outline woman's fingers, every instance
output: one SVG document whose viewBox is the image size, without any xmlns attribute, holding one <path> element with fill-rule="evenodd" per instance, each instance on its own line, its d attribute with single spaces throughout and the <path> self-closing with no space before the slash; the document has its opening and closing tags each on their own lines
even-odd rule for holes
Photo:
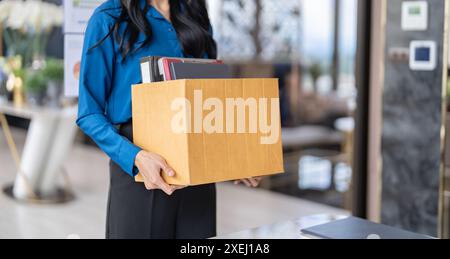
<svg viewBox="0 0 450 259">
<path fill-rule="evenodd" d="M 169 166 L 164 166 L 166 167 L 162 167 L 162 169 L 168 177 L 175 177 L 175 171 Z"/>
<path fill-rule="evenodd" d="M 261 177 L 253 177 L 252 179 L 254 183 L 254 187 L 258 187 L 260 184 L 263 178 Z"/>
<path fill-rule="evenodd" d="M 172 195 L 175 190 L 177 190 L 175 187 L 170 185 L 165 182 L 161 175 L 162 174 L 157 175 L 159 176 L 156 182 L 156 185 L 163 191 L 168 195 Z M 167 163 L 163 158 L 161 158 L 160 163 L 161 168 L 160 169 L 160 173 L 161 171 L 162 170 L 167 176 L 171 177 L 173 177 L 175 176 L 175 172 Z"/>
<path fill-rule="evenodd" d="M 237 185 L 241 184 L 241 183 L 248 186 L 246 182 L 246 179 L 242 179 L 234 181 L 234 184 Z"/>
<path fill-rule="evenodd" d="M 248 180 L 250 183 L 252 187 L 258 187 L 259 183 L 257 179 L 253 178 L 249 178 Z"/>
<path fill-rule="evenodd" d="M 256 178 L 251 178 L 238 180 L 234 181 L 234 185 L 235 183 L 236 185 L 242 183 L 246 185 L 248 187 L 254 187 L 254 188 L 258 187 L 262 178 L 258 177 L 254 177 Z"/>
<path fill-rule="evenodd" d="M 144 181 L 145 186 L 147 190 L 160 190 L 164 191 L 167 195 L 169 195 L 173 194 L 174 191 L 179 190 L 186 188 L 186 186 L 182 186 L 170 185 L 165 184 L 164 181 L 160 182 L 159 186 L 148 181 Z"/>
<path fill-rule="evenodd" d="M 145 174 L 142 174 L 142 175 L 144 179 L 144 184 L 146 189 L 149 190 L 153 190 L 157 189 L 157 186 L 152 183 L 151 182 L 149 179 L 147 179 Z"/>
<path fill-rule="evenodd" d="M 149 180 L 144 172 L 143 176 L 144 174 L 144 179 L 145 185 L 148 190 L 152 190 L 159 189 L 166 193 L 168 195 L 172 195 L 174 191 L 168 184 L 166 184 L 160 173 L 161 172 L 161 168 L 157 166 L 147 168 L 148 171 L 150 176 L 151 176 Z"/>
<path fill-rule="evenodd" d="M 174 177 L 175 176 L 175 172 L 167 163 L 163 158 L 161 158 L 160 163 L 161 168 L 164 173 L 168 176 L 170 177 Z"/>
<path fill-rule="evenodd" d="M 145 186 L 147 190 L 153 190 L 158 189 L 157 186 L 150 183 L 147 183 L 146 181 Z"/>
<path fill-rule="evenodd" d="M 175 177 L 175 172 L 160 155 L 150 152 L 142 151 L 136 156 L 135 163 L 144 179 L 146 189 L 151 190 L 160 189 L 168 195 L 172 195 L 174 191 L 183 188 L 182 186 L 172 186 L 166 183 L 162 176 L 163 171 L 167 176 L 171 177 Z"/>
<path fill-rule="evenodd" d="M 248 187 L 252 187 L 252 186 L 251 182 L 247 179 L 242 179 L 241 181 Z"/>
<path fill-rule="evenodd" d="M 158 187 L 160 189 L 168 195 L 172 195 L 175 190 L 173 187 L 168 184 L 161 178 L 161 179 L 156 182 L 156 184 Z"/>
</svg>

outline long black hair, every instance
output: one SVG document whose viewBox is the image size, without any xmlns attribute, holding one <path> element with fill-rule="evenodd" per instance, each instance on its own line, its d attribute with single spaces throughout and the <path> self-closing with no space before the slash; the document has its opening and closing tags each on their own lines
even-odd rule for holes
<svg viewBox="0 0 450 259">
<path fill-rule="evenodd" d="M 217 46 L 211 34 L 211 27 L 205 0 L 169 0 L 171 21 L 175 29 L 185 55 L 196 58 L 202 58 L 206 55 L 210 58 L 217 59 Z M 94 48 L 101 44 L 105 39 L 113 35 L 119 45 L 119 49 L 124 60 L 127 55 L 151 43 L 153 34 L 151 25 L 146 18 L 146 13 L 149 7 L 147 4 L 143 10 L 140 1 L 142 0 L 120 0 L 121 9 L 119 17 L 115 17 L 115 22 L 107 35 L 99 42 L 91 48 Z M 137 46 L 136 42 L 140 33 L 142 33 L 147 37 L 141 45 Z M 123 23 L 126 27 L 122 30 L 119 30 Z"/>
</svg>

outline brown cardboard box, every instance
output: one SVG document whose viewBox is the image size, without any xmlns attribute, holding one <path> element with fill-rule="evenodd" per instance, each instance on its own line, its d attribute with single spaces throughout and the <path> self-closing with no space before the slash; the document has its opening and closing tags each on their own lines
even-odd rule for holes
<svg viewBox="0 0 450 259">
<path fill-rule="evenodd" d="M 176 178 L 164 178 L 169 184 L 190 186 L 260 176 L 277 174 L 284 171 L 282 150 L 278 84 L 278 79 L 198 79 L 194 80 L 180 80 L 132 86 L 133 130 L 135 144 L 145 150 L 160 154 L 176 172 Z M 135 181 L 142 182 L 142 177 L 138 175 Z"/>
</svg>

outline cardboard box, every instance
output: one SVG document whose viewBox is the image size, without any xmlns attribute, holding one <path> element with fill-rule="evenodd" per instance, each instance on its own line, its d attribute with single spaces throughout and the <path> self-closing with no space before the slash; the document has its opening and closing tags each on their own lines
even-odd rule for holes
<svg viewBox="0 0 450 259">
<path fill-rule="evenodd" d="M 176 178 L 163 177 L 169 184 L 189 186 L 220 182 L 259 176 L 266 176 L 284 172 L 282 148 L 278 83 L 278 79 L 198 79 L 194 80 L 180 80 L 138 85 L 132 87 L 132 108 L 134 143 L 145 150 L 161 155 L 176 172 Z M 142 182 L 142 178 L 139 174 L 135 181 Z"/>
</svg>

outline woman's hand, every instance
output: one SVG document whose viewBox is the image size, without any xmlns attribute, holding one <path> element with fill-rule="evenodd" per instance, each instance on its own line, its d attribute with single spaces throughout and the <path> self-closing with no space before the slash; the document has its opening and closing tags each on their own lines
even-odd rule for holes
<svg viewBox="0 0 450 259">
<path fill-rule="evenodd" d="M 154 190 L 159 189 L 163 191 L 168 195 L 172 195 L 174 191 L 184 188 L 180 186 L 174 186 L 167 184 L 164 180 L 161 175 L 162 172 L 170 177 L 174 177 L 176 173 L 167 163 L 162 157 L 154 153 L 149 152 L 145 151 L 142 151 L 137 154 L 135 161 L 135 164 L 144 179 L 145 186 L 147 190 Z"/>
<path fill-rule="evenodd" d="M 251 187 L 255 188 L 259 186 L 260 182 L 262 181 L 262 177 L 255 177 L 251 178 L 238 180 L 234 182 L 236 185 L 242 183 L 246 185 L 247 187 Z"/>
</svg>

